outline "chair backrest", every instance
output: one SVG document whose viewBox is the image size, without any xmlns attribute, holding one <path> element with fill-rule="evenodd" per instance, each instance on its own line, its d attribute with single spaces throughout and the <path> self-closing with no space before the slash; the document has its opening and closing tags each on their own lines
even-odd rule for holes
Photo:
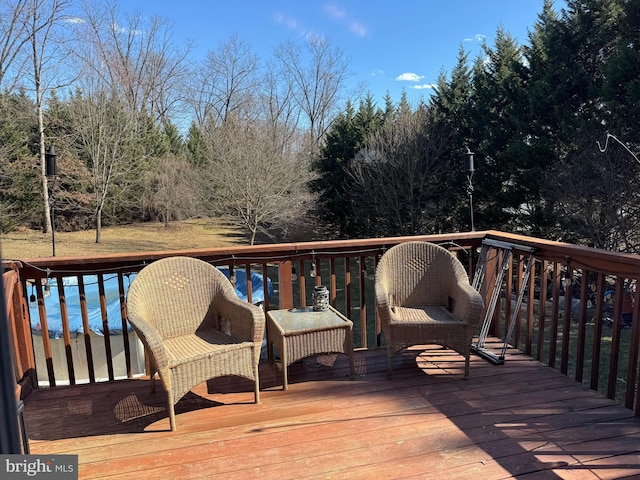
<svg viewBox="0 0 640 480">
<path fill-rule="evenodd" d="M 468 277 L 464 268 L 458 259 L 446 249 L 432 243 L 412 241 L 396 245 L 384 253 L 379 262 L 376 271 L 376 283 L 380 282 L 386 288 L 391 306 L 413 306 L 436 305 L 447 306 L 449 301 L 449 292 L 458 279 L 463 278 L 468 282 Z"/>
<path fill-rule="evenodd" d="M 206 321 L 213 321 L 212 303 L 215 297 L 222 294 L 236 296 L 233 287 L 223 273 L 213 266 L 199 259 L 178 256 L 158 260 L 142 269 L 132 282 L 128 291 L 127 304 L 130 320 L 135 324 L 135 317 L 141 317 L 154 326 L 164 338 L 168 338 L 195 332 Z"/>
</svg>

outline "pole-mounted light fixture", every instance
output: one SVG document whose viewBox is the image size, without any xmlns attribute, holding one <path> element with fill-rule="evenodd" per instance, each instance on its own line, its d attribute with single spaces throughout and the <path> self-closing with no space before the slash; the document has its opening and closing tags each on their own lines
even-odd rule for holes
<svg viewBox="0 0 640 480">
<path fill-rule="evenodd" d="M 463 160 L 464 164 L 464 170 L 465 172 L 468 176 L 473 174 L 474 172 L 474 153 L 470 151 L 470 150 L 467 146 L 467 151 L 465 152 Z"/>
<path fill-rule="evenodd" d="M 464 154 L 463 159 L 463 168 L 468 180 L 467 191 L 469 198 L 471 231 L 475 230 L 474 224 L 473 203 L 473 189 L 472 178 L 475 170 L 474 167 L 474 154 L 467 146 L 467 150 Z"/>
<path fill-rule="evenodd" d="M 55 177 L 57 174 L 57 155 L 53 145 L 48 147 L 45 153 L 45 169 L 47 177 Z"/>
</svg>

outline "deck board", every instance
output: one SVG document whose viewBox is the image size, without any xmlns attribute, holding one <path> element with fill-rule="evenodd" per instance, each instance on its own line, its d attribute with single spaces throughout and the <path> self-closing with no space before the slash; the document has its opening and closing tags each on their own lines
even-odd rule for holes
<svg viewBox="0 0 640 480">
<path fill-rule="evenodd" d="M 495 366 L 474 355 L 471 361 L 471 379 L 463 380 L 464 361 L 458 354 L 435 346 L 396 356 L 394 376 L 387 379 L 385 350 L 356 351 L 356 379 L 348 380 L 349 365 L 344 355 L 322 355 L 305 359 L 289 367 L 289 391 L 281 390 L 279 367 L 268 363 L 261 364 L 261 404 L 254 404 L 251 383 L 234 379 L 218 379 L 199 385 L 176 405 L 177 432 L 170 432 L 161 386 L 155 394 L 149 392 L 148 378 L 38 390 L 28 397 L 24 405 L 31 451 L 38 454 L 79 454 L 79 478 L 134 478 L 157 479 L 177 478 L 344 479 L 374 478 L 459 479 L 463 478 L 584 479 L 640 476 L 640 421 L 633 412 L 518 352 L 510 351 L 505 365 Z"/>
</svg>

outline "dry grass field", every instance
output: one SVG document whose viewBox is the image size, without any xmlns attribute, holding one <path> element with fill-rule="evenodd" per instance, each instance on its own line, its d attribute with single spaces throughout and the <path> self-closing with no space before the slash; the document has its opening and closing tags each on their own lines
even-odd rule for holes
<svg viewBox="0 0 640 480">
<path fill-rule="evenodd" d="M 242 232 L 222 221 L 214 219 L 195 219 L 179 222 L 173 222 L 167 227 L 158 222 L 103 228 L 101 243 L 95 244 L 95 230 L 75 232 L 55 232 L 56 257 L 61 257 L 147 251 L 178 250 L 196 248 L 211 248 L 235 245 L 247 245 L 248 241 Z M 40 231 L 21 229 L 10 233 L 0 235 L 0 253 L 3 259 L 30 259 L 52 256 L 52 239 L 50 234 L 44 234 Z"/>
</svg>

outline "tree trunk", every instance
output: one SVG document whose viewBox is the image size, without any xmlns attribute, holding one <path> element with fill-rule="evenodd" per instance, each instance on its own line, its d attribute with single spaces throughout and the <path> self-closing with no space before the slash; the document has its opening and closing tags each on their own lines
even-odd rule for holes
<svg viewBox="0 0 640 480">
<path fill-rule="evenodd" d="M 44 126 L 43 113 L 40 102 L 38 102 L 37 111 L 38 109 L 38 125 L 40 148 L 40 160 L 43 195 L 43 210 L 44 216 L 43 233 L 47 234 L 52 231 L 50 210 L 50 203 L 48 179 L 46 175 L 45 148 Z M 42 95 L 39 91 L 37 95 Z"/>
<path fill-rule="evenodd" d="M 101 220 L 102 208 L 99 208 L 96 213 L 96 237 L 95 243 L 99 244 L 100 242 L 101 244 Z"/>
</svg>

